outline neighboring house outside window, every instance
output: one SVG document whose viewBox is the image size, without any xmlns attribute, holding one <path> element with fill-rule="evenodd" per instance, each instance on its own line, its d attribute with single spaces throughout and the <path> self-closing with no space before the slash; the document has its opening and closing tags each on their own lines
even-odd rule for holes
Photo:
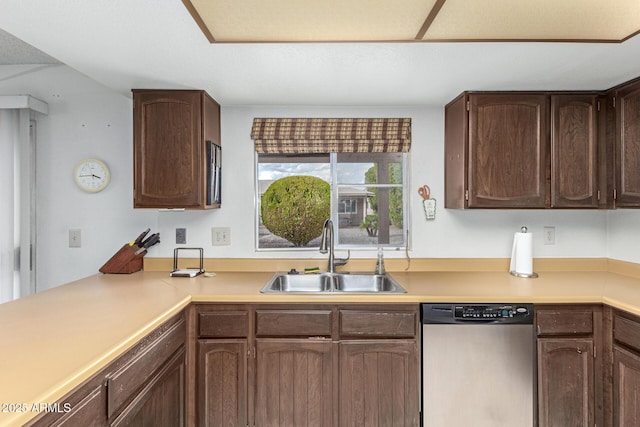
<svg viewBox="0 0 640 427">
<path fill-rule="evenodd" d="M 350 188 L 346 187 L 341 191 L 338 204 L 339 225 L 347 225 L 360 224 L 364 221 L 369 205 L 368 198 L 372 197 L 376 194 L 372 192 L 355 188 Z M 374 212 L 370 211 L 368 212 L 371 214 Z"/>
</svg>

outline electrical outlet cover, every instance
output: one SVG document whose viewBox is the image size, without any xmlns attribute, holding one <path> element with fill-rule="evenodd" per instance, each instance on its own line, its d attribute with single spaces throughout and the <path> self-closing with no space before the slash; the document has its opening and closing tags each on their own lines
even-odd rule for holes
<svg viewBox="0 0 640 427">
<path fill-rule="evenodd" d="M 543 235 L 544 245 L 555 245 L 555 226 L 545 226 L 543 230 Z"/>
<path fill-rule="evenodd" d="M 230 245 L 230 227 L 212 227 L 212 246 L 223 246 Z"/>
</svg>

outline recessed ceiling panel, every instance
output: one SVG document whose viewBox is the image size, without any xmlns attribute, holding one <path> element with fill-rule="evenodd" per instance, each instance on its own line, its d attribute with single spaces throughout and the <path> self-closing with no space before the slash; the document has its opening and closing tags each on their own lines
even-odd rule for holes
<svg viewBox="0 0 640 427">
<path fill-rule="evenodd" d="M 451 41 L 503 41 L 507 40 L 620 42 L 640 32 L 640 0 L 331 0 L 182 0 L 210 42 L 292 42 Z"/>
<path fill-rule="evenodd" d="M 423 40 L 563 40 L 620 41 L 636 33 L 640 28 L 640 0 L 470 0 L 446 0 L 442 8 L 424 36 Z"/>
<path fill-rule="evenodd" d="M 394 41 L 413 40 L 427 17 L 436 0 L 265 0 L 191 0 L 185 4 L 192 5 L 215 41 L 222 42 L 347 41 Z"/>
</svg>

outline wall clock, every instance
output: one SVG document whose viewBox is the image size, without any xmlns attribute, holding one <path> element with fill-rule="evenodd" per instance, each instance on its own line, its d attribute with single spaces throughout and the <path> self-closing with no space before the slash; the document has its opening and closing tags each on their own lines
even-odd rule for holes
<svg viewBox="0 0 640 427">
<path fill-rule="evenodd" d="M 78 187 L 84 191 L 94 193 L 101 191 L 109 184 L 110 178 L 110 172 L 108 166 L 102 161 L 97 159 L 89 158 L 81 161 L 77 164 L 74 170 L 74 179 Z"/>
</svg>

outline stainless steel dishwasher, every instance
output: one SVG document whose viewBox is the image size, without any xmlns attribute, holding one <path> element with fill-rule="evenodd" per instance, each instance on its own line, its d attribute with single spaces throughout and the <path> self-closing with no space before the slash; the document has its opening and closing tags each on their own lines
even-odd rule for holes
<svg viewBox="0 0 640 427">
<path fill-rule="evenodd" d="M 535 355 L 534 348 L 533 306 L 529 304 L 488 304 L 424 303 L 422 307 L 422 411 L 423 427 L 468 427 L 534 426 Z"/>
</svg>

